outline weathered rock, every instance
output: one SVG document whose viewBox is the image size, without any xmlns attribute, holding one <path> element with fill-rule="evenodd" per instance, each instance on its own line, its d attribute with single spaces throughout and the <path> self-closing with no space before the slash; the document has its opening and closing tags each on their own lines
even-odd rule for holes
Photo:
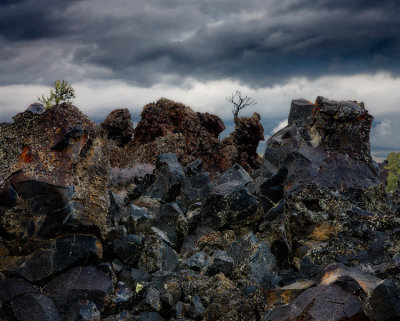
<svg viewBox="0 0 400 321">
<path fill-rule="evenodd" d="M 72 305 L 66 314 L 64 321 L 100 321 L 101 319 L 100 311 L 98 309 L 96 305 L 93 301 L 87 300 L 79 300 L 74 304 Z"/>
<path fill-rule="evenodd" d="M 369 316 L 374 320 L 379 321 L 383 321 L 396 320 L 400 319 L 400 288 L 399 283 L 392 279 L 387 279 L 375 287 L 371 293 L 368 300 L 368 308 Z"/>
<path fill-rule="evenodd" d="M 45 237 L 53 235 L 61 229 L 76 229 L 83 228 L 95 231 L 100 236 L 104 236 L 106 229 L 106 215 L 108 206 L 106 186 L 108 167 L 109 162 L 105 143 L 98 131 L 96 124 L 90 120 L 75 107 L 63 104 L 46 110 L 40 114 L 27 111 L 14 117 L 14 123 L 0 127 L 0 161 L 0 194 L 10 194 L 10 183 L 20 197 L 15 204 L 8 202 L 8 206 L 16 205 L 4 212 L 3 228 L 10 235 L 23 235 L 27 238 L 38 236 Z M 32 226 L 27 231 L 26 226 Z"/>
<path fill-rule="evenodd" d="M 145 240 L 144 248 L 141 256 L 139 260 L 139 268 L 140 268 L 151 273 L 161 270 L 164 271 L 174 271 L 178 265 L 179 261 L 178 254 L 167 244 L 163 238 L 156 234 L 157 235 L 148 235 Z"/>
<path fill-rule="evenodd" d="M 63 320 L 62 316 L 57 309 L 57 308 L 52 299 L 42 294 L 38 293 L 26 293 L 21 296 L 15 297 L 12 301 L 12 306 L 16 316 L 18 320 L 23 321 L 59 321 Z"/>
<path fill-rule="evenodd" d="M 228 150 L 232 148 L 236 149 L 234 153 L 230 152 L 232 156 L 231 164 L 237 163 L 241 165 L 245 170 L 250 171 L 260 168 L 262 164 L 262 160 L 257 152 L 257 148 L 260 141 L 264 140 L 264 128 L 260 122 L 261 118 L 258 113 L 254 113 L 251 117 L 240 117 L 235 119 L 235 130 L 231 133 L 229 137 L 223 140 L 225 147 L 223 150 Z"/>
<path fill-rule="evenodd" d="M 132 234 L 128 234 L 119 238 L 114 241 L 112 245 L 115 255 L 124 262 L 129 264 L 133 264 L 137 262 L 140 256 L 144 241 L 143 238 Z"/>
<path fill-rule="evenodd" d="M 105 131 L 107 135 L 108 139 L 114 140 L 118 146 L 122 147 L 131 141 L 133 134 L 133 125 L 131 121 L 131 116 L 129 110 L 125 108 L 126 109 L 117 109 L 111 112 L 100 125 Z"/>
<path fill-rule="evenodd" d="M 247 188 L 243 185 L 238 185 L 234 182 L 229 182 L 227 183 L 215 186 L 206 201 L 202 209 L 201 214 L 202 220 L 210 222 L 211 226 L 219 228 L 230 226 L 235 227 L 249 225 L 258 221 L 262 215 L 262 206 L 259 200 L 248 192 Z"/>
<path fill-rule="evenodd" d="M 160 146 L 164 148 L 161 153 L 173 152 L 179 156 L 179 160 L 184 166 L 198 158 L 202 159 L 207 170 L 221 169 L 222 161 L 217 155 L 221 145 L 217 135 L 225 129 L 223 122 L 216 115 L 197 113 L 182 104 L 165 99 L 161 99 L 156 103 L 152 103 L 145 106 L 141 114 L 141 119 L 135 128 L 133 141 L 129 149 L 133 160 L 140 159 L 141 162 L 154 163 L 156 154 L 160 154 Z M 162 138 L 167 139 L 171 137 L 171 144 L 169 144 L 169 150 L 165 150 L 166 145 L 162 142 Z M 152 144 L 157 141 L 156 145 Z"/>
<path fill-rule="evenodd" d="M 106 294 L 110 294 L 113 290 L 113 286 L 111 278 L 99 270 L 94 267 L 88 266 L 81 266 L 72 269 L 52 279 L 43 289 L 43 293 L 44 293 L 53 298 L 57 306 L 61 312 L 66 312 L 72 304 L 79 300 L 85 299 L 93 301 L 100 310 L 103 306 L 103 299 Z"/>
<path fill-rule="evenodd" d="M 231 246 L 228 251 L 228 255 L 234 259 L 234 268 L 237 274 L 242 275 L 249 282 L 266 289 L 273 287 L 277 283 L 277 279 L 274 274 L 274 270 L 276 267 L 276 260 L 269 247 L 266 243 L 259 242 L 253 233 L 248 233 L 248 234 L 237 239 Z"/>
<path fill-rule="evenodd" d="M 293 101 L 289 118 L 289 125 L 271 137 L 267 142 L 267 147 L 264 155 L 263 176 L 270 177 L 277 173 L 280 168 L 285 167 L 289 170 L 286 185 L 292 190 L 304 184 L 315 184 L 321 187 L 336 187 L 358 188 L 379 184 L 379 177 L 370 154 L 369 134 L 373 118 L 365 109 L 363 104 L 349 101 L 334 102 L 322 97 L 318 97 L 315 104 L 308 103 L 303 100 Z"/>
<path fill-rule="evenodd" d="M 152 185 L 148 189 L 143 195 L 162 201 L 160 202 L 169 202 L 174 201 L 179 194 L 180 194 L 183 183 L 186 177 L 184 171 L 177 158 L 175 154 L 170 153 L 157 156 L 156 169 L 156 179 Z"/>
<path fill-rule="evenodd" d="M 282 306 L 274 309 L 266 314 L 262 321 L 301 320 L 307 320 L 332 321 L 347 320 L 351 321 L 362 320 L 368 320 L 363 313 L 362 306 L 358 299 L 345 292 L 338 285 L 330 285 L 311 288 L 307 290 L 293 301 L 291 304 Z"/>
<path fill-rule="evenodd" d="M 231 276 L 233 272 L 234 260 L 224 251 L 214 251 L 212 258 L 211 256 L 211 261 L 207 268 L 206 274 L 212 276 L 219 273 L 223 273 L 223 274 L 228 277 L 232 277 Z"/>
<path fill-rule="evenodd" d="M 189 164 L 185 167 L 186 179 L 183 184 L 182 189 L 183 194 L 190 200 L 188 201 L 195 202 L 207 198 L 212 188 L 212 186 L 209 174 L 203 169 L 203 164 L 201 160 L 197 159 Z"/>
<path fill-rule="evenodd" d="M 8 257 L 0 258 L 0 271 L 16 274 L 30 281 L 38 281 L 49 277 L 55 274 L 63 271 L 72 265 L 86 263 L 97 263 L 102 257 L 102 245 L 96 237 L 91 235 L 70 235 L 63 236 L 45 243 L 43 246 L 27 256 L 15 257 Z"/>
</svg>

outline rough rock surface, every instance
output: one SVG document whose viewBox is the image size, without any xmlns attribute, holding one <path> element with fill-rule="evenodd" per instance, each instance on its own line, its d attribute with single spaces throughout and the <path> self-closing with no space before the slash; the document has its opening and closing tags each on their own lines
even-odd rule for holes
<svg viewBox="0 0 400 321">
<path fill-rule="evenodd" d="M 235 130 L 226 138 L 221 142 L 224 144 L 223 151 L 235 148 L 234 152 L 232 155 L 231 164 L 238 163 L 246 170 L 250 172 L 261 167 L 262 161 L 257 152 L 257 148 L 260 141 L 264 140 L 264 128 L 260 122 L 261 118 L 258 113 L 254 113 L 252 117 L 240 117 L 235 119 Z"/>
<path fill-rule="evenodd" d="M 289 125 L 268 140 L 260 177 L 252 178 L 247 171 L 252 169 L 250 154 L 242 152 L 240 162 L 234 156 L 240 145 L 244 152 L 246 143 L 222 144 L 217 140 L 221 127 L 215 116 L 195 113 L 185 106 L 164 100 L 147 106 L 137 139 L 143 141 L 136 151 L 132 141 L 121 148 L 116 145 L 121 136 L 108 137 L 100 135 L 102 130 L 73 107 L 63 105 L 44 110 L 35 105 L 15 118 L 15 124 L 0 125 L 0 177 L 2 185 L 0 193 L 0 320 L 86 320 L 197 321 L 204 320 L 229 321 L 278 320 L 293 321 L 316 320 L 388 321 L 400 319 L 400 209 L 394 199 L 387 199 L 378 169 L 369 153 L 369 131 L 372 119 L 363 106 L 354 102 L 335 102 L 319 97 L 314 105 L 304 100 L 294 100 L 289 117 Z M 152 172 L 137 173 L 128 179 L 129 167 L 110 185 L 108 148 L 118 152 L 132 150 L 152 159 L 156 166 Z M 254 142 L 261 137 L 257 116 L 253 125 L 246 127 L 251 118 L 239 120 L 237 125 L 254 129 Z M 205 146 L 221 149 L 200 152 L 201 139 L 206 139 Z M 226 164 L 220 165 L 225 146 L 230 146 Z M 159 142 L 169 142 L 171 149 L 156 156 L 165 146 Z M 226 170 L 211 177 L 206 169 Z M 158 122 L 153 117 L 153 111 L 160 115 Z"/>
<path fill-rule="evenodd" d="M 2 216 L 6 217 L 0 229 L 11 238 L 22 238 L 27 239 L 37 236 L 50 236 L 65 228 L 77 230 L 82 229 L 96 231 L 99 236 L 104 235 L 106 228 L 105 222 L 108 205 L 106 186 L 109 162 L 106 144 L 99 133 L 95 124 L 73 106 L 62 105 L 47 109 L 41 114 L 26 111 L 14 117 L 14 123 L 0 127 L 0 194 L 6 208 Z"/>
<path fill-rule="evenodd" d="M 155 103 L 148 104 L 143 109 L 140 120 L 135 129 L 133 139 L 124 150 L 117 153 L 116 158 L 120 164 L 125 166 L 129 163 L 155 163 L 158 154 L 173 153 L 177 154 L 179 161 L 185 166 L 197 159 L 201 159 L 206 170 L 211 173 L 218 171 L 223 172 L 235 163 L 239 164 L 249 171 L 261 167 L 261 160 L 256 152 L 259 141 L 263 139 L 263 128 L 260 122 L 260 117 L 257 113 L 250 117 L 237 118 L 235 130 L 230 136 L 221 142 L 218 135 L 226 128 L 220 118 L 212 114 L 195 112 L 188 106 L 165 99 L 161 99 Z M 127 153 L 129 157 L 124 157 L 123 153 Z"/>
<path fill-rule="evenodd" d="M 107 135 L 107 138 L 115 141 L 118 146 L 122 147 L 131 141 L 133 134 L 133 125 L 131 121 L 131 117 L 130 113 L 128 109 L 117 109 L 112 111 L 100 125 L 103 128 Z"/>
<path fill-rule="evenodd" d="M 161 148 L 163 153 L 172 152 L 177 153 L 179 159 L 182 164 L 186 165 L 198 158 L 202 159 L 206 169 L 211 170 L 221 169 L 225 171 L 224 164 L 225 160 L 217 156 L 221 146 L 218 136 L 226 128 L 219 117 L 206 113 L 204 114 L 195 112 L 187 106 L 165 99 L 161 99 L 155 103 L 149 104 L 144 107 L 141 115 L 141 119 L 134 130 L 134 139 L 130 145 L 129 149 L 134 159 L 139 158 L 141 162 L 146 162 L 153 163 Z M 171 146 L 165 145 L 169 137 L 172 141 Z M 181 142 L 175 145 L 174 140 Z"/>
</svg>

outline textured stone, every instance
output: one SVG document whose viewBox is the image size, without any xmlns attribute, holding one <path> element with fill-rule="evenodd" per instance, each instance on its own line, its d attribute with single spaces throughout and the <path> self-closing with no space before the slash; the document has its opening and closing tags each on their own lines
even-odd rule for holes
<svg viewBox="0 0 400 321">
<path fill-rule="evenodd" d="M 235 119 L 235 130 L 222 142 L 224 145 L 223 152 L 233 148 L 233 151 L 227 153 L 231 156 L 231 165 L 237 163 L 241 165 L 245 170 L 250 171 L 260 168 L 262 164 L 262 160 L 256 151 L 260 141 L 264 140 L 264 129 L 260 121 L 261 117 L 258 113 L 254 113 L 251 117 L 239 117 Z"/>
<path fill-rule="evenodd" d="M 235 242 L 231 246 L 228 251 L 228 255 L 234 259 L 234 267 L 238 273 L 245 275 L 246 280 L 259 286 L 266 289 L 273 287 L 276 283 L 276 278 L 274 274 L 274 270 L 276 267 L 276 260 L 269 247 L 266 243 L 259 242 L 253 233 L 248 233 L 247 235 L 237 238 Z"/>
<path fill-rule="evenodd" d="M 249 193 L 246 187 L 242 185 L 238 185 L 234 182 L 229 182 L 215 186 L 205 202 L 201 212 L 202 220 L 210 222 L 211 226 L 214 226 L 218 228 L 229 226 L 239 226 L 248 225 L 256 222 L 262 217 L 262 206 L 259 199 Z"/>
<path fill-rule="evenodd" d="M 89 300 L 79 300 L 74 304 L 72 305 L 66 314 L 64 321 L 100 321 L 101 317 L 100 312 L 94 302 Z"/>
<path fill-rule="evenodd" d="M 160 148 L 166 145 L 161 138 L 167 139 L 171 137 L 171 143 L 164 152 L 175 152 L 179 157 L 179 161 L 186 165 L 198 158 L 202 159 L 207 170 L 211 170 L 220 169 L 223 162 L 219 157 L 215 157 L 218 153 L 221 146 L 217 136 L 226 128 L 219 117 L 206 113 L 204 114 L 195 112 L 187 106 L 165 99 L 161 99 L 155 103 L 152 103 L 145 106 L 141 114 L 141 119 L 135 128 L 133 141 L 128 152 L 132 154 L 132 159 L 139 159 L 143 162 L 154 163 L 156 154 L 160 154 Z"/>
<path fill-rule="evenodd" d="M 88 266 L 80 266 L 72 269 L 54 278 L 43 288 L 43 292 L 52 297 L 59 308 L 61 312 L 66 312 L 74 302 L 84 299 L 93 301 L 100 309 L 103 307 L 103 299 L 106 294 L 110 294 L 113 290 L 113 286 L 111 278 L 99 270 L 94 267 Z"/>
<path fill-rule="evenodd" d="M 155 171 L 156 178 L 154 182 L 148 189 L 143 195 L 155 199 L 159 200 L 162 202 L 169 202 L 174 201 L 181 191 L 182 186 L 185 179 L 185 175 L 184 171 L 177 158 L 175 154 L 169 153 L 171 154 L 162 154 L 157 157 L 156 168 L 156 173 Z"/>
<path fill-rule="evenodd" d="M 339 287 L 336 285 L 330 285 L 328 286 L 322 286 L 308 289 L 293 301 L 291 304 L 278 307 L 268 312 L 262 320 L 267 321 L 296 320 L 308 320 L 331 321 L 348 320 L 350 321 L 367 320 L 362 310 L 362 306 L 358 299 L 345 292 Z"/>
<path fill-rule="evenodd" d="M 42 294 L 38 293 L 28 293 L 17 297 L 12 300 L 12 306 L 16 316 L 18 320 L 23 321 L 62 321 L 63 319 L 56 306 L 53 301 L 48 297 Z"/>
<path fill-rule="evenodd" d="M 128 109 L 116 109 L 110 113 L 100 125 L 105 131 L 108 139 L 114 140 L 118 146 L 122 147 L 131 141 L 133 134 L 133 125 L 131 121 L 131 117 L 130 113 Z"/>
<path fill-rule="evenodd" d="M 14 123 L 5 125 L 0 127 L 0 195 L 4 194 L 4 189 L 10 191 L 9 185 L 15 186 L 16 190 L 20 197 L 14 207 L 6 212 L 6 223 L 13 221 L 14 229 L 3 226 L 10 234 L 14 233 L 19 236 L 23 226 L 32 225 L 32 232 L 24 232 L 26 237 L 54 235 L 57 231 L 68 226 L 75 229 L 83 227 L 97 232 L 99 236 L 104 235 L 106 228 L 106 215 L 108 207 L 108 198 L 106 187 L 108 167 L 109 163 L 107 149 L 95 123 L 90 120 L 75 107 L 63 104 L 46 110 L 40 114 L 27 111 L 14 117 Z M 25 215 L 17 215 L 15 211 L 25 211 Z"/>
</svg>

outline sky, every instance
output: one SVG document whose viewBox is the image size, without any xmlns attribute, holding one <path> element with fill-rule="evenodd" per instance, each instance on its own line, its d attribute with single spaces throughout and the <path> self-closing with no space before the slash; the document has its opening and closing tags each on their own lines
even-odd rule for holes
<svg viewBox="0 0 400 321">
<path fill-rule="evenodd" d="M 56 79 L 66 79 L 76 91 L 75 105 L 93 119 L 100 121 L 114 108 L 129 108 L 136 123 L 144 105 L 164 97 L 184 103 L 197 111 L 215 113 L 223 119 L 229 132 L 232 128 L 232 108 L 225 98 L 237 90 L 256 99 L 257 105 L 244 109 L 242 115 L 261 114 L 266 138 L 285 124 L 292 99 L 303 98 L 313 101 L 320 95 L 330 99 L 364 101 L 366 107 L 375 118 L 371 134 L 371 144 L 374 155 L 382 157 L 392 150 L 400 152 L 400 1 L 396 0 L 239 0 L 48 0 L 0 0 L 0 121 L 8 121 L 43 94 L 47 94 Z"/>
</svg>

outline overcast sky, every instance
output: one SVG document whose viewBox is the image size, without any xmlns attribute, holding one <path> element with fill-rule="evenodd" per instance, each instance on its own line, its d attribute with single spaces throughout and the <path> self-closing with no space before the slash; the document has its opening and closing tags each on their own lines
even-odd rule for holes
<svg viewBox="0 0 400 321">
<path fill-rule="evenodd" d="M 216 113 L 231 127 L 231 107 L 225 98 L 237 89 L 255 98 L 259 104 L 243 112 L 250 115 L 254 110 L 261 114 L 266 136 L 287 118 L 291 100 L 295 98 L 305 98 L 313 101 L 319 95 L 338 100 L 362 100 L 375 119 L 371 140 L 374 153 L 382 155 L 391 150 L 400 150 L 400 1 L 396 0 L 184 0 L 0 0 L 0 121 L 8 121 L 43 93 L 47 94 L 55 79 L 65 79 L 75 88 L 77 97 L 74 102 L 81 110 L 96 120 L 102 119 L 113 108 L 128 107 L 136 120 L 143 106 L 163 96 L 188 104 L 195 110 Z"/>
</svg>

